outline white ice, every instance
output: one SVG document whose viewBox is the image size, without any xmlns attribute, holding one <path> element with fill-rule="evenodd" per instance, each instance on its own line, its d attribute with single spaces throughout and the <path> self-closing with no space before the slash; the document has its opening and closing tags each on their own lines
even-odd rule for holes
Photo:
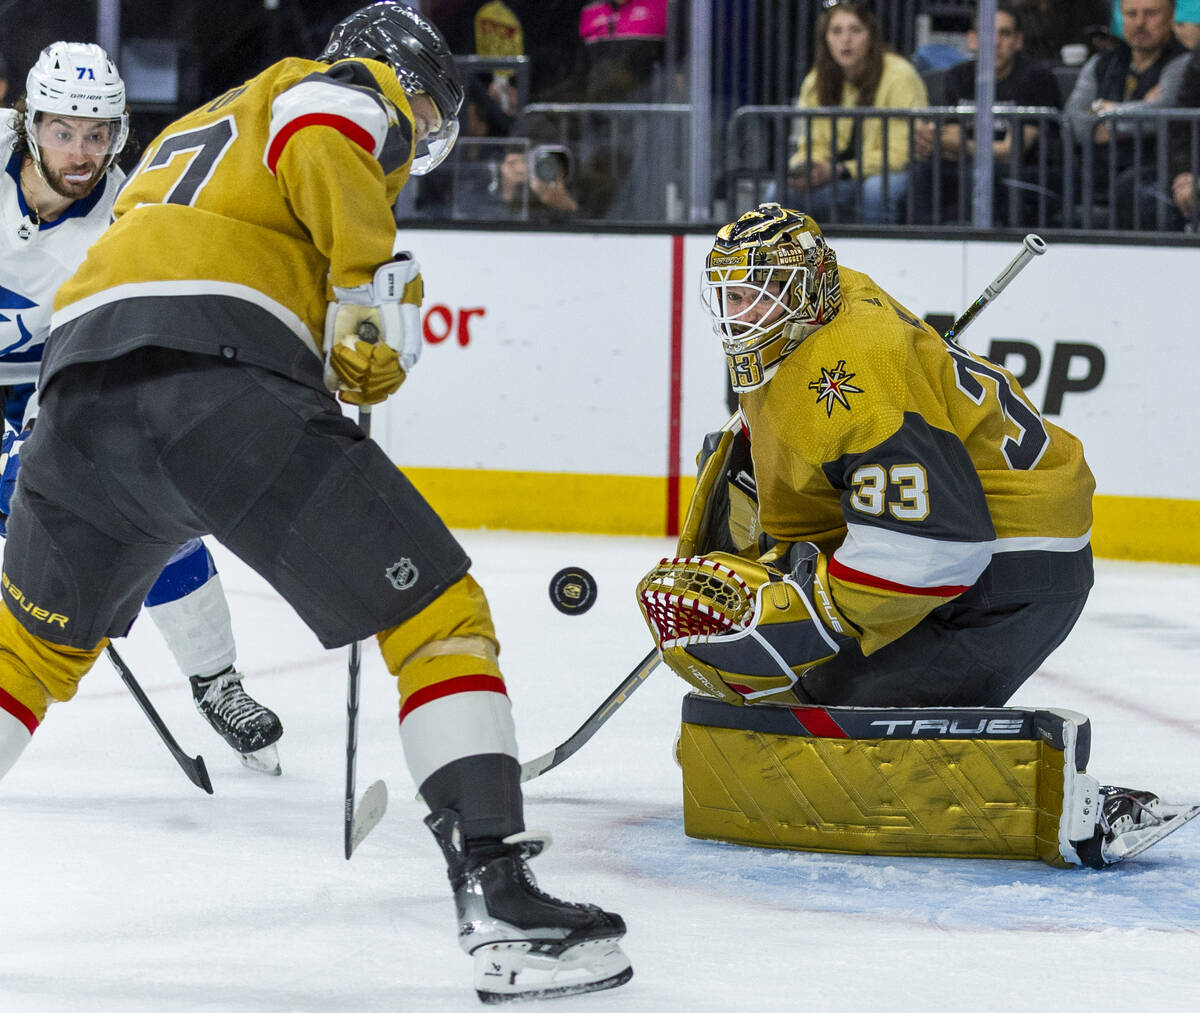
<svg viewBox="0 0 1200 1013">
<path fill-rule="evenodd" d="M 349 863 L 341 856 L 347 650 L 326 653 L 263 580 L 214 546 L 232 605 L 246 685 L 284 719 L 281 779 L 248 772 L 203 723 L 154 629 L 143 619 L 119 647 L 184 748 L 205 756 L 217 792 L 209 798 L 187 782 L 103 658 L 72 703 L 56 706 L 18 765 L 0 786 L 0 1011 L 439 1011 L 480 1009 L 471 987 L 471 961 L 458 950 L 442 862 L 421 819 L 397 738 L 395 689 L 372 643 L 366 646 L 358 767 L 359 789 L 382 777 L 392 790 L 390 811 Z M 558 1001 L 550 1008 L 624 1011 L 829 1010 L 1192 1010 L 1200 998 L 1200 820 L 1133 861 L 1103 872 L 1055 870 L 1034 862 L 864 858 L 756 850 L 690 840 L 682 832 L 679 772 L 670 757 L 684 684 L 660 669 L 580 753 L 527 787 L 528 824 L 553 831 L 556 843 L 533 867 L 549 893 L 601 903 L 625 915 L 635 979 L 620 990 Z M 1200 705 L 1195 658 L 1200 647 L 1200 568 L 1101 561 L 1094 594 L 1075 632 L 1013 703 L 1071 708 L 1091 716 L 1094 732 L 1091 772 L 1106 782 L 1150 788 L 1169 798 L 1200 797 Z M 461 531 L 496 616 L 523 757 L 538 755 L 568 736 L 647 651 L 649 640 L 631 595 L 635 580 L 672 545 L 664 539 L 558 536 Z M 582 564 L 599 579 L 599 603 L 586 615 L 566 618 L 552 609 L 545 591 L 551 575 L 564 564 Z"/>
</svg>

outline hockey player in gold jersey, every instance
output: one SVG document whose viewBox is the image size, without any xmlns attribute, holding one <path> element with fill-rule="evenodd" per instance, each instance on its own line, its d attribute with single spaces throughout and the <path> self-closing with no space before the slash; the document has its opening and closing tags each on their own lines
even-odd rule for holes
<svg viewBox="0 0 1200 1013">
<path fill-rule="evenodd" d="M 866 275 L 841 267 L 814 220 L 800 212 L 765 203 L 719 230 L 703 271 L 706 303 L 726 355 L 740 413 L 710 439 L 675 558 L 665 559 L 638 584 L 638 600 L 667 665 L 703 694 L 686 698 L 678 755 L 683 768 L 685 829 L 693 836 L 779 847 L 865 853 L 1039 858 L 1055 865 L 1108 865 L 1138 853 L 1200 814 L 1200 805 L 1168 805 L 1150 792 L 1103 786 L 1086 773 L 1090 727 L 1085 716 L 1070 711 L 1022 712 L 1003 705 L 1074 627 L 1094 579 L 1089 543 L 1093 481 L 1076 437 L 1040 417 L 1010 373 L 934 331 Z"/>
<path fill-rule="evenodd" d="M 397 390 L 420 355 L 421 274 L 411 254 L 394 254 L 393 204 L 409 176 L 433 170 L 454 144 L 463 94 L 453 59 L 437 29 L 404 3 L 366 6 L 339 24 L 318 60 L 287 58 L 172 124 L 149 144 L 114 206 L 115 221 L 59 293 L 41 376 L 42 414 L 25 450 L 5 549 L 0 634 L 0 700 L 40 715 L 51 701 L 69 698 L 109 637 L 123 635 L 164 561 L 186 539 L 210 532 L 272 583 L 328 648 L 375 636 L 400 692 L 400 734 L 409 770 L 432 812 L 427 821 L 445 855 L 458 909 L 460 943 L 475 958 L 476 987 L 484 1000 L 591 991 L 621 985 L 633 972 L 619 945 L 624 921 L 599 907 L 561 902 L 538 890 L 525 866 L 547 839 L 525 831 L 515 733 L 488 604 L 463 549 L 384 452 L 341 412 L 334 398 L 369 408 Z M 29 739 L 24 730 L 0 721 L 0 775 Z"/>
<path fill-rule="evenodd" d="M 789 666 L 767 665 L 741 679 L 716 679 L 729 700 L 883 706 L 1001 706 L 1070 631 L 1093 583 L 1089 542 L 1093 480 L 1076 437 L 1040 417 L 1010 373 L 935 332 L 867 276 L 840 266 L 816 223 L 804 214 L 766 203 L 721 229 L 706 264 L 704 294 L 724 348 L 744 427 L 724 435 L 727 458 L 747 439 L 757 495 L 757 524 L 774 545 L 766 558 L 776 570 L 806 574 L 814 618 L 802 634 L 779 615 L 767 624 L 789 626 Z M 724 660 L 728 647 L 692 645 L 689 663 Z M 726 541 L 692 546 L 694 552 L 718 548 L 757 557 L 760 548 Z M 753 568 L 744 572 L 752 592 L 770 576 Z M 806 606 L 795 596 L 787 605 L 807 617 Z"/>
</svg>

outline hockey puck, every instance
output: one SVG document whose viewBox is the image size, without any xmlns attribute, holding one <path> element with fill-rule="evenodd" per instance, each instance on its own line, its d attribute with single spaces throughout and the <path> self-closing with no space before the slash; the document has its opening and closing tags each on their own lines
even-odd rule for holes
<svg viewBox="0 0 1200 1013">
<path fill-rule="evenodd" d="M 558 571 L 550 581 L 548 592 L 552 603 L 559 611 L 567 615 L 579 615 L 588 611 L 595 602 L 597 594 L 597 583 L 589 572 L 579 566 L 569 566 Z"/>
</svg>

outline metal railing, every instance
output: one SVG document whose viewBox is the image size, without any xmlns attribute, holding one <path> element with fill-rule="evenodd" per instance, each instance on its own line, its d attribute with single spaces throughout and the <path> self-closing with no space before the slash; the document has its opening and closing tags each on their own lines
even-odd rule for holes
<svg viewBox="0 0 1200 1013">
<path fill-rule="evenodd" d="M 1100 114 L 1071 123 L 1074 138 L 1080 147 L 1080 203 L 1076 217 L 1082 229 L 1161 231 L 1178 228 L 1180 220 L 1193 232 L 1200 226 L 1200 205 L 1194 193 L 1200 173 L 1200 109 L 1148 108 Z M 1173 178 L 1181 172 L 1192 175 L 1192 214 L 1184 216 L 1173 199 Z"/>
<path fill-rule="evenodd" d="M 764 199 L 777 199 L 809 210 L 824 224 L 886 224 L 970 229 L 977 220 L 973 199 L 977 182 L 970 143 L 975 131 L 974 106 L 885 109 L 836 107 L 748 106 L 736 110 L 725 129 L 729 139 L 715 165 L 716 197 L 691 213 L 692 109 L 684 104 L 532 104 L 522 111 L 512 137 L 490 141 L 464 137 L 443 173 L 453 178 L 477 175 L 494 156 L 485 151 L 533 150 L 545 144 L 568 149 L 572 170 L 566 186 L 579 208 L 566 216 L 576 223 L 600 222 L 660 225 L 727 221 Z M 997 227 L 1048 230 L 1200 231 L 1195 200 L 1189 215 L 1178 210 L 1172 183 L 1181 172 L 1200 179 L 1200 109 L 1157 109 L 1101 115 L 1087 121 L 1082 138 L 1071 131 L 1067 115 L 1054 107 L 994 106 L 993 217 Z M 801 137 L 823 135 L 836 139 L 840 177 L 806 189 L 796 181 L 812 175 L 826 154 L 810 146 L 804 156 L 794 159 Z M 526 206 L 481 211 L 480 217 L 518 221 L 544 219 L 532 198 Z M 470 218 L 465 200 L 451 198 L 449 211 L 430 208 L 430 217 Z M 864 144 L 864 136 L 891 156 L 872 159 Z M 1104 130 L 1111 131 L 1117 143 L 1105 143 Z"/>
<path fill-rule="evenodd" d="M 961 157 L 956 139 L 973 137 L 975 108 L 967 105 L 908 109 L 772 106 L 746 106 L 736 110 L 729 123 L 721 181 L 730 217 L 763 199 L 792 200 L 832 224 L 925 224 L 943 227 L 972 225 L 971 198 L 975 185 L 972 155 Z M 997 224 L 1008 227 L 1168 230 L 1184 224 L 1171 196 L 1173 174 L 1180 170 L 1200 176 L 1200 109 L 1164 109 L 1098 116 L 1084 138 L 1073 137 L 1064 114 L 1054 107 L 993 106 L 999 152 L 994 148 L 994 201 Z M 789 167 L 804 140 L 819 133 L 832 139 L 842 177 L 825 182 L 822 164 L 829 156 L 824 149 L 815 156 L 812 145 Z M 871 174 L 863 138 L 868 129 L 877 130 L 880 149 L 889 153 Z M 1101 144 L 1104 123 L 1118 138 L 1118 144 Z M 821 185 L 807 187 L 803 180 L 816 178 Z M 1188 223 L 1195 228 L 1197 213 L 1194 207 Z"/>
</svg>

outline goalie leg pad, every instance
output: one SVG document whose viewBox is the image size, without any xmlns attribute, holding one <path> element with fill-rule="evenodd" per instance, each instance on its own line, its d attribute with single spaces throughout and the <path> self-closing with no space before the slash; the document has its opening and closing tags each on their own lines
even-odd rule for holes
<svg viewBox="0 0 1200 1013">
<path fill-rule="evenodd" d="M 758 846 L 855 854 L 1040 859 L 1058 867 L 1078 860 L 1062 843 L 1086 823 L 1087 776 L 1077 769 L 1086 760 L 1087 720 L 1070 712 L 990 708 L 870 709 L 866 708 L 774 707 L 737 708 L 693 694 L 685 698 L 680 748 L 683 771 L 685 831 L 688 836 Z M 1064 786 L 1073 802 L 1064 809 Z"/>
</svg>

